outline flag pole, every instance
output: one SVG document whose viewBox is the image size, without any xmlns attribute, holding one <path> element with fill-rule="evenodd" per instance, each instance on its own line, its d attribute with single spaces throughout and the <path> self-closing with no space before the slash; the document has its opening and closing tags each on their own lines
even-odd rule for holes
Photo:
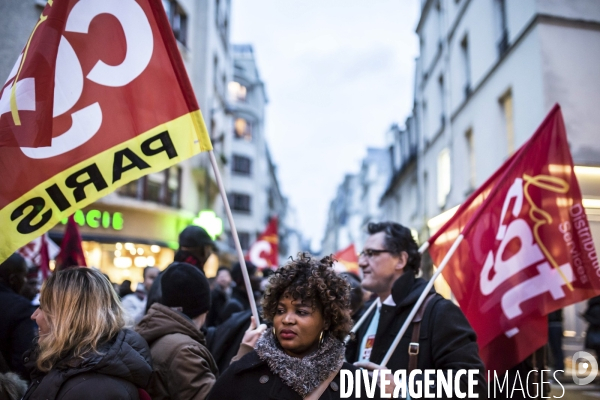
<svg viewBox="0 0 600 400">
<path fill-rule="evenodd" d="M 464 237 L 461 233 L 457 238 L 440 264 L 437 270 L 427 284 L 404 323 L 391 345 L 388 351 L 380 364 L 385 368 L 400 341 L 424 300 L 428 296 L 429 292 L 433 286 L 435 279 L 439 276 L 462 241 Z M 419 250 L 424 248 L 426 249 L 430 246 L 423 245 Z"/>
<path fill-rule="evenodd" d="M 371 305 L 363 314 L 359 320 L 352 328 L 350 332 L 344 341 L 346 345 L 352 338 L 352 337 L 357 331 L 377 305 L 377 301 L 373 301 Z M 429 243 L 427 240 L 418 250 L 419 254 L 423 254 L 429 247 Z M 412 321 L 412 316 L 411 319 Z"/>
<path fill-rule="evenodd" d="M 245 285 L 252 313 L 254 317 L 257 327 L 260 321 L 252 289 L 248 272 L 243 253 L 229 204 L 222 181 L 217 162 L 213 150 L 209 150 L 209 157 L 215 176 L 218 187 L 223 201 L 230 226 L 232 235 L 243 275 Z"/>
</svg>

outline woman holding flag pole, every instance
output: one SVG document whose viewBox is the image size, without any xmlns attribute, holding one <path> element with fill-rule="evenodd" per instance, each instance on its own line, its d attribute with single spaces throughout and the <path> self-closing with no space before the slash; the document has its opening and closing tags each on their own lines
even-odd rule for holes
<svg viewBox="0 0 600 400">
<path fill-rule="evenodd" d="M 267 329 L 256 344 L 254 349 L 232 364 L 217 381 L 208 399 L 227 399 L 242 398 L 251 400 L 272 398 L 287 399 L 334 399 L 341 398 L 340 370 L 350 371 L 353 375 L 357 368 L 344 361 L 344 339 L 348 333 L 351 325 L 349 302 L 349 283 L 333 271 L 333 258 L 314 259 L 309 254 L 299 254 L 298 258 L 279 268 L 271 278 L 262 302 L 264 318 L 272 325 L 272 329 Z M 373 393 L 369 394 L 361 382 L 361 393 L 358 398 L 379 398 L 380 391 L 373 386 Z"/>
</svg>

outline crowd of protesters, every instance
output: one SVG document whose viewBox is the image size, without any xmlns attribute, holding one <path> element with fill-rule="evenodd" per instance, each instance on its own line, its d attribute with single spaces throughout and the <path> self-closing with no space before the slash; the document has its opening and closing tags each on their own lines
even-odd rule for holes
<svg viewBox="0 0 600 400">
<path fill-rule="evenodd" d="M 340 398 L 340 369 L 381 369 L 380 362 L 426 284 L 419 278 L 420 256 L 410 230 L 398 224 L 387 222 L 368 225 L 369 236 L 359 258 L 363 279 L 352 273 L 335 271 L 333 257 L 319 259 L 306 254 L 300 254 L 275 271 L 259 271 L 252 263 L 246 262 L 253 296 L 257 301 L 264 323 L 254 321 L 240 263 L 229 268 L 221 267 L 214 278 L 207 279 L 203 270 L 204 263 L 216 248 L 210 237 L 201 227 L 191 226 L 181 232 L 174 262 L 162 271 L 154 267 L 144 268 L 142 282 L 131 292 L 131 282 L 116 288 L 105 275 L 93 268 L 68 268 L 52 274 L 40 287 L 35 269 L 28 269 L 25 261 L 17 252 L 0 265 L 0 302 L 6 306 L 0 316 L 0 399 L 83 399 L 92 395 L 96 399 L 295 399 Z M 481 390 L 485 388 L 484 368 L 479 356 L 474 332 L 458 307 L 431 290 L 416 324 L 405 334 L 386 369 L 477 369 Z M 364 314 L 363 323 L 350 335 L 350 329 Z M 421 350 L 408 354 L 415 342 Z M 586 317 L 591 321 L 596 317 L 591 310 Z"/>
</svg>

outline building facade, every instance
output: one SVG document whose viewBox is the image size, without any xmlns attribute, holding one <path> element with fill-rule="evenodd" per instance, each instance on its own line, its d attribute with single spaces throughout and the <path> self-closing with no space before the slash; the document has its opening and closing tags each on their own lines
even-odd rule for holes
<svg viewBox="0 0 600 400">
<path fill-rule="evenodd" d="M 265 135 L 265 109 L 268 102 L 264 84 L 260 76 L 252 46 L 247 44 L 234 44 L 232 48 L 233 78 L 228 84 L 229 106 L 233 120 L 232 128 L 224 135 L 224 157 L 227 163 L 224 172 L 229 202 L 233 213 L 242 249 L 246 251 L 264 230 L 272 217 L 278 217 L 281 243 L 280 253 L 285 250 L 285 230 L 287 202 L 280 189 L 275 166 L 270 153 Z M 228 232 L 230 239 L 232 234 Z"/>
<path fill-rule="evenodd" d="M 321 254 L 328 255 L 343 249 L 354 243 L 355 249 L 360 249 L 367 237 L 366 227 L 369 222 L 378 221 L 382 218 L 380 199 L 390 180 L 391 166 L 389 148 L 368 148 L 366 156 L 362 161 L 360 171 L 356 174 L 348 174 L 338 188 L 336 194 L 329 207 L 327 224 L 321 246 Z"/>
<path fill-rule="evenodd" d="M 595 138 L 600 115 L 592 110 L 600 98 L 600 71 L 597 67 L 600 55 L 600 4 L 592 0 L 559 1 L 512 0 L 423 0 L 417 31 L 420 41 L 420 54 L 416 66 L 413 120 L 417 135 L 416 161 L 413 167 L 397 170 L 382 200 L 382 206 L 388 215 L 413 227 L 423 240 L 432 235 L 466 198 L 478 187 L 517 149 L 529 139 L 555 103 L 561 105 L 572 155 L 597 249 L 600 238 L 600 144 Z M 565 311 L 565 333 L 580 338 L 584 328 L 582 320 L 575 315 L 585 306 L 580 304 Z M 412 218 L 413 200 L 416 197 L 416 218 Z M 398 143 L 392 146 L 402 150 L 403 145 Z"/>
</svg>

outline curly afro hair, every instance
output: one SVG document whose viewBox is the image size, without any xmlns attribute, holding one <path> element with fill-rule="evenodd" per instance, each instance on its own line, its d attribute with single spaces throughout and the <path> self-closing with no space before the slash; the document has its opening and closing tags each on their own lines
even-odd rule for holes
<svg viewBox="0 0 600 400">
<path fill-rule="evenodd" d="M 329 326 L 329 333 L 343 342 L 349 332 L 352 324 L 350 314 L 350 285 L 344 278 L 336 274 L 332 268 L 334 260 L 330 255 L 319 260 L 313 258 L 307 253 L 299 253 L 297 259 L 293 259 L 279 269 L 271 276 L 262 301 L 263 316 L 266 321 L 272 322 L 276 313 L 279 300 L 285 295 L 289 295 L 295 300 L 307 301 L 320 310 L 325 321 Z"/>
</svg>

